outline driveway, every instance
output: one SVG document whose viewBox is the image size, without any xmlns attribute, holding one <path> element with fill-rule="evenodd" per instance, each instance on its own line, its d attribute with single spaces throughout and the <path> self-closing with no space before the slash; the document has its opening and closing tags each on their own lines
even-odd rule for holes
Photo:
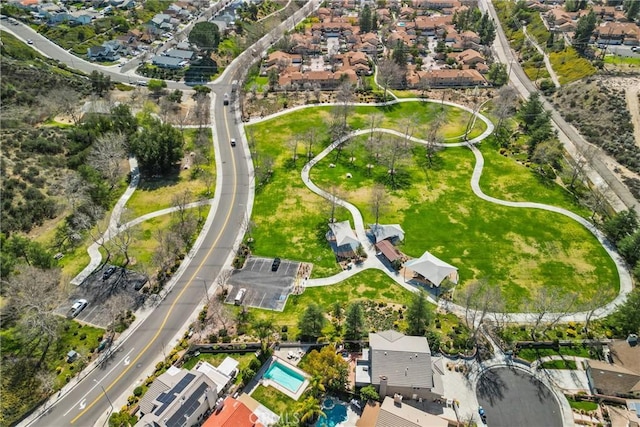
<svg viewBox="0 0 640 427">
<path fill-rule="evenodd" d="M 523 427 L 562 427 L 563 423 L 560 407 L 551 391 L 541 382 L 529 374 L 519 370 L 503 367 L 486 370 L 478 381 L 476 392 L 479 404 L 485 409 L 487 425 L 494 427 L 510 427 L 514 426 Z"/>
</svg>

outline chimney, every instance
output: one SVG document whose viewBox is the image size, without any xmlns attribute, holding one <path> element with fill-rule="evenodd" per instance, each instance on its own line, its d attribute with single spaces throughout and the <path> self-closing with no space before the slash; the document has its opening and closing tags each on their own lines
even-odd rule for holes
<svg viewBox="0 0 640 427">
<path fill-rule="evenodd" d="M 382 375 L 378 378 L 380 378 L 380 387 L 379 392 L 380 396 L 386 396 L 387 394 L 387 377 L 383 375 Z"/>
</svg>

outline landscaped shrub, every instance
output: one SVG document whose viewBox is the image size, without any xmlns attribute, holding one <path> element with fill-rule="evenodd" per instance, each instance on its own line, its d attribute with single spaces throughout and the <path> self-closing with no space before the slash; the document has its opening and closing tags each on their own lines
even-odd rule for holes
<svg viewBox="0 0 640 427">
<path fill-rule="evenodd" d="M 134 388 L 133 393 L 134 396 L 138 397 L 142 396 L 143 392 L 143 388 L 142 386 L 138 386 Z"/>
</svg>

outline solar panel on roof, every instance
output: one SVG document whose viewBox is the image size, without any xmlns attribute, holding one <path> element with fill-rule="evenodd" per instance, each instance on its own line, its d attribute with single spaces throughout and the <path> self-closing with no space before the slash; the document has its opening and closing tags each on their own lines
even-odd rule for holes
<svg viewBox="0 0 640 427">
<path fill-rule="evenodd" d="M 199 400 L 203 395 L 209 384 L 203 382 L 176 411 L 169 419 L 167 422 L 167 426 L 182 426 L 186 421 L 198 408 L 201 404 Z"/>
<path fill-rule="evenodd" d="M 180 394 L 190 383 L 195 377 L 195 375 L 190 373 L 188 373 L 178 383 L 171 391 L 171 393 Z"/>
</svg>

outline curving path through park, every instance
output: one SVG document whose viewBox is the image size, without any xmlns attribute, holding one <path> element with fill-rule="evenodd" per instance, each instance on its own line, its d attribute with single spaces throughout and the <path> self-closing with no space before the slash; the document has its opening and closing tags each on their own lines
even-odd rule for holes
<svg viewBox="0 0 640 427">
<path fill-rule="evenodd" d="M 483 140 L 493 132 L 494 126 L 485 116 L 469 108 L 449 102 L 444 102 L 448 105 L 460 108 L 473 114 L 487 125 L 487 129 L 479 136 L 465 142 L 438 144 L 443 147 L 453 147 L 468 146 L 474 155 L 476 160 L 470 184 L 475 195 L 485 201 L 499 205 L 514 208 L 539 209 L 564 215 L 578 222 L 590 231 L 598 240 L 615 263 L 620 281 L 620 289 L 616 298 L 606 305 L 592 312 L 578 312 L 561 316 L 560 321 L 584 321 L 590 314 L 592 319 L 601 318 L 610 314 L 625 301 L 632 288 L 632 280 L 623 260 L 611 246 L 600 231 L 587 220 L 563 208 L 534 202 L 517 202 L 502 200 L 485 194 L 480 187 L 480 180 L 484 166 L 484 159 L 480 151 L 475 145 Z M 338 283 L 366 269 L 379 269 L 403 287 L 414 292 L 418 289 L 406 283 L 398 273 L 390 271 L 378 258 L 371 242 L 367 236 L 362 216 L 357 207 L 342 199 L 336 199 L 337 204 L 347 209 L 352 215 L 356 234 L 367 254 L 367 259 L 361 264 L 332 276 L 307 280 L 305 287 L 327 286 Z M 301 177 L 305 185 L 313 192 L 326 199 L 336 197 L 323 190 L 310 180 L 310 169 L 341 144 L 356 136 L 370 133 L 372 129 L 362 129 L 354 132 L 332 143 L 303 167 Z M 508 322 L 526 323 L 534 321 L 536 313 L 507 313 L 506 317 Z M 430 301 L 445 309 L 458 315 L 464 315 L 466 309 L 448 301 L 437 302 L 429 297 Z M 390 104 L 401 102 L 430 102 L 438 103 L 442 101 L 418 99 L 393 100 Z M 403 137 L 403 133 L 389 129 L 377 128 L 372 131 L 387 133 Z M 556 319 L 558 314 L 550 313 L 544 316 L 543 320 Z M 259 120 L 260 122 L 292 111 L 288 110 Z M 425 140 L 413 137 L 409 137 L 412 142 L 427 144 Z M 307 108 L 306 105 L 295 109 Z M 491 312 L 489 315 L 498 315 Z"/>
</svg>

